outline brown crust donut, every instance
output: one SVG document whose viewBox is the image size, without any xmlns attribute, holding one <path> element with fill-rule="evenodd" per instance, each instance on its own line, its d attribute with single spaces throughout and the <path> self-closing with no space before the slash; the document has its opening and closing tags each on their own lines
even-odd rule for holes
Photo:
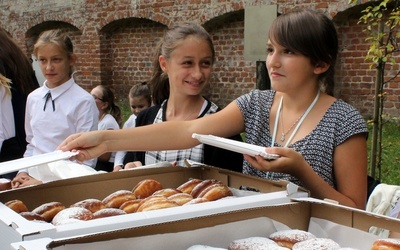
<svg viewBox="0 0 400 250">
<path fill-rule="evenodd" d="M 106 208 L 118 208 L 125 202 L 129 200 L 133 200 L 137 198 L 136 197 L 131 191 L 127 190 L 119 190 L 112 193 L 105 198 L 104 198 L 102 202 L 104 203 Z"/>
<path fill-rule="evenodd" d="M 141 181 L 132 189 L 132 193 L 138 198 L 142 199 L 146 198 L 150 196 L 155 192 L 159 190 L 163 189 L 161 183 L 153 179 L 146 179 Z"/>
<path fill-rule="evenodd" d="M 32 212 L 36 213 L 44 217 L 45 221 L 50 222 L 51 222 L 56 215 L 61 211 L 65 209 L 65 207 L 62 203 L 58 202 L 47 202 L 49 203 L 45 203 L 32 210 Z"/>
<path fill-rule="evenodd" d="M 207 202 L 208 202 L 210 201 L 205 198 L 201 197 L 201 199 L 199 196 L 198 198 L 194 198 L 190 201 L 182 205 L 189 205 L 202 203 Z"/>
<path fill-rule="evenodd" d="M 286 230 L 282 230 L 272 233 L 269 237 L 270 239 L 275 241 L 278 245 L 286 247 L 291 249 L 295 243 L 314 238 L 316 238 L 316 236 L 309 232 L 301 230 L 295 229 L 290 229 Z"/>
<path fill-rule="evenodd" d="M 26 212 L 28 212 L 29 211 L 26 205 L 20 200 L 15 199 L 17 200 L 12 200 L 5 203 L 5 205 L 9 207 L 11 209 L 17 213 Z"/>
<path fill-rule="evenodd" d="M 134 200 L 130 200 L 123 203 L 120 207 L 120 209 L 129 214 L 130 213 L 135 213 L 137 210 L 139 206 L 140 202 L 142 202 L 143 199 L 136 199 Z"/>
<path fill-rule="evenodd" d="M 386 239 L 379 239 L 375 240 L 371 248 L 371 250 L 400 250 L 400 239 L 388 238 L 384 238 Z"/>
<path fill-rule="evenodd" d="M 139 205 L 137 211 L 138 212 L 148 211 L 153 210 L 171 207 L 174 207 L 179 206 L 176 202 L 170 201 L 167 198 L 163 196 L 151 196 L 144 199 L 143 200 Z"/>
<path fill-rule="evenodd" d="M 206 179 L 208 180 L 204 180 L 196 185 L 192 190 L 190 194 L 191 194 L 193 198 L 197 198 L 202 191 L 209 186 L 216 183 L 220 183 L 219 181 L 212 179 Z"/>
<path fill-rule="evenodd" d="M 198 197 L 202 197 L 208 199 L 206 200 L 212 201 L 220 199 L 224 197 L 231 196 L 233 195 L 231 189 L 230 191 L 229 187 L 224 184 L 220 183 L 217 183 L 210 185 L 203 190 L 199 193 Z"/>
<path fill-rule="evenodd" d="M 177 190 L 184 193 L 191 194 L 192 191 L 194 187 L 198 184 L 202 182 L 202 180 L 200 179 L 191 179 L 186 182 L 182 184 L 178 187 L 177 186 Z"/>
<path fill-rule="evenodd" d="M 190 194 L 184 193 L 179 193 L 172 195 L 167 198 L 168 200 L 176 202 L 178 205 L 182 205 L 192 200 L 193 200 L 193 198 Z"/>
<path fill-rule="evenodd" d="M 93 219 L 93 213 L 89 211 L 90 210 L 80 207 L 68 207 L 70 208 L 66 208 L 58 213 L 57 214 L 53 219 L 51 222 L 55 225 L 59 225 L 73 223 L 81 221 L 84 221 Z"/>
<path fill-rule="evenodd" d="M 182 192 L 172 188 L 163 188 L 165 189 L 161 189 L 156 191 L 151 195 L 161 195 L 167 197 L 171 196 L 172 195 L 181 193 Z"/>
<path fill-rule="evenodd" d="M 82 207 L 87 209 L 93 213 L 94 213 L 97 211 L 106 207 L 102 200 L 95 199 L 84 199 L 86 200 L 79 201 L 71 205 L 70 207 Z"/>
<path fill-rule="evenodd" d="M 21 216 L 30 221 L 41 221 L 45 222 L 45 221 L 44 217 L 36 213 L 32 212 L 28 212 L 30 211 L 26 212 L 23 212 L 19 213 Z"/>
<path fill-rule="evenodd" d="M 108 217 L 120 215 L 126 214 L 127 213 L 122 210 L 117 208 L 106 208 L 102 209 L 97 211 L 98 212 L 93 213 L 93 219 L 103 218 Z"/>
</svg>

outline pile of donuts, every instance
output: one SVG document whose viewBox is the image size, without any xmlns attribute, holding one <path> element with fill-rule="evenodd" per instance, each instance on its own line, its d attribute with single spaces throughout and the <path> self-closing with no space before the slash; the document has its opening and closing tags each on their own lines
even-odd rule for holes
<svg viewBox="0 0 400 250">
<path fill-rule="evenodd" d="M 288 249 L 299 250 L 356 250 L 356 248 L 346 247 L 341 247 L 338 243 L 331 239 L 327 238 L 319 238 L 309 232 L 297 229 L 290 229 L 284 230 L 277 231 L 269 235 L 269 237 L 251 237 L 235 240 L 232 241 L 227 248 L 221 248 L 204 245 L 193 245 L 186 250 L 250 250 L 263 250 L 265 249 L 282 250 Z M 371 250 L 400 250 L 400 239 L 379 239 L 374 242 L 370 249 Z"/>
<path fill-rule="evenodd" d="M 194 204 L 213 201 L 226 197 L 234 196 L 228 186 L 217 180 L 213 179 L 202 180 L 200 179 L 191 179 L 176 188 L 163 188 L 162 184 L 156 180 L 152 179 L 145 179 L 136 184 L 132 190 L 118 190 L 108 195 L 102 200 L 91 198 L 79 201 L 73 204 L 66 206 L 60 202 L 56 201 L 45 203 L 37 207 L 30 211 L 24 203 L 20 200 L 12 200 L 5 203 L 6 206 L 18 213 L 26 219 L 32 221 L 47 222 L 56 225 L 66 224 L 106 217 L 133 213 Z"/>
</svg>

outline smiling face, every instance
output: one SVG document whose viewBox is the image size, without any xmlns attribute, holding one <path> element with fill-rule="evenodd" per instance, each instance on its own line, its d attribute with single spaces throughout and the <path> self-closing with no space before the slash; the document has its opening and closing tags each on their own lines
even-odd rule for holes
<svg viewBox="0 0 400 250">
<path fill-rule="evenodd" d="M 171 54 L 169 58 L 165 58 L 164 56 L 160 56 L 159 59 L 160 65 L 163 71 L 168 74 L 170 86 L 170 94 L 174 93 L 184 95 L 199 95 L 209 80 L 212 70 L 212 65 L 213 61 L 212 56 L 212 52 L 208 44 L 204 39 L 200 39 L 194 36 L 189 36 L 179 43 Z"/>
<path fill-rule="evenodd" d="M 41 70 L 47 81 L 47 87 L 52 88 L 59 86 L 64 83 L 70 79 L 71 72 L 71 68 L 75 62 L 75 56 L 68 57 L 68 54 L 58 46 L 52 43 L 48 43 L 38 48 L 37 53 L 37 57 Z"/>
</svg>

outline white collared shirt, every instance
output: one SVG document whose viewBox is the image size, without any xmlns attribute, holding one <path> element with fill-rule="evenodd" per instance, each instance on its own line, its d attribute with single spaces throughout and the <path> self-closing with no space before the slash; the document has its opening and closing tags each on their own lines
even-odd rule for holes
<svg viewBox="0 0 400 250">
<path fill-rule="evenodd" d="M 72 78 L 66 82 L 59 86 L 51 89 L 47 87 L 46 80 L 43 86 L 30 93 L 27 100 L 25 122 L 25 127 L 28 145 L 24 157 L 46 153 L 54 151 L 61 143 L 65 139 L 70 135 L 80 132 L 84 132 L 88 131 L 97 130 L 99 112 L 96 106 L 95 101 L 91 95 L 85 90 L 75 83 L 74 79 Z M 50 91 L 54 104 L 55 109 L 53 112 L 52 100 L 47 100 L 46 109 L 43 111 L 46 98 L 46 94 Z"/>
<path fill-rule="evenodd" d="M 0 116 L 0 152 L 4 140 L 6 140 L 15 136 L 16 135 L 14 121 L 14 116 L 12 104 L 11 99 L 11 93 L 7 93 L 6 89 L 4 86 L 0 85 L 0 111 L 1 109 Z"/>
</svg>

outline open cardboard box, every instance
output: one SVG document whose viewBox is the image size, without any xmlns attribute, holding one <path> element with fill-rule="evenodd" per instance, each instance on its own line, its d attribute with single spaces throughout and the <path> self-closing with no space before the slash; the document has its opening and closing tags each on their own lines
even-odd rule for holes
<svg viewBox="0 0 400 250">
<path fill-rule="evenodd" d="M 308 197 L 308 192 L 291 183 L 284 181 L 270 181 L 214 167 L 201 165 L 196 167 L 171 167 L 149 168 L 92 175 L 51 182 L 36 186 L 7 191 L 0 193 L 0 231 L 2 235 L 0 239 L 0 246 L 11 246 L 10 243 L 32 240 L 46 237 L 54 239 L 68 237 L 78 237 L 83 235 L 143 226 L 159 223 L 167 223 L 172 221 L 193 218 L 199 216 L 207 216 L 218 213 L 245 209 L 253 207 L 285 203 L 294 197 Z M 242 197 L 238 197 L 184 207 L 180 207 L 111 217 L 57 226 L 47 223 L 28 221 L 4 205 L 7 201 L 18 199 L 24 202 L 30 211 L 46 202 L 58 201 L 67 206 L 79 201 L 90 198 L 103 199 L 108 195 L 118 190 L 131 190 L 139 181 L 150 178 L 158 180 L 165 187 L 177 187 L 191 178 L 208 179 L 218 179 L 233 189 L 239 189 L 242 185 L 259 191 Z"/>
<path fill-rule="evenodd" d="M 24 250 L 37 249 L 52 249 L 56 250 L 77 249 L 93 250 L 110 249 L 167 249 L 184 250 L 191 246 L 200 244 L 226 249 L 230 242 L 234 240 L 255 236 L 267 237 L 270 233 L 287 228 L 307 230 L 313 233 L 318 237 L 329 238 L 333 239 L 343 247 L 350 247 L 361 250 L 370 249 L 377 236 L 367 232 L 371 226 L 376 226 L 391 230 L 400 230 L 400 220 L 363 211 L 310 198 L 299 198 L 291 202 L 219 213 L 179 220 L 102 233 L 59 239 L 44 238 L 37 240 L 13 243 L 12 249 Z"/>
</svg>

